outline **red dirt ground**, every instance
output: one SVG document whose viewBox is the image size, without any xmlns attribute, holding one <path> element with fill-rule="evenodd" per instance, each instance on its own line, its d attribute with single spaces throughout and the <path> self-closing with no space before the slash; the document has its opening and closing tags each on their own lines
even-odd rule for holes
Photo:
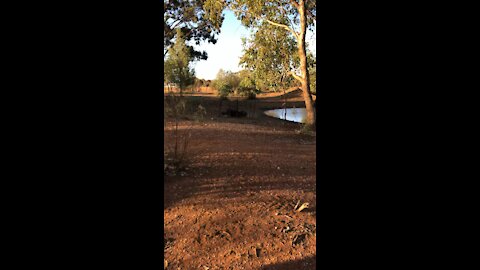
<svg viewBox="0 0 480 270">
<path fill-rule="evenodd" d="M 237 107 L 236 102 L 223 101 L 221 110 L 217 98 L 205 96 L 195 98 L 208 112 L 205 122 L 199 123 L 189 120 L 180 120 L 180 131 L 190 127 L 192 136 L 189 145 L 190 161 L 187 171 L 179 175 L 166 174 L 164 183 L 165 261 L 168 266 L 164 269 L 298 269 L 316 269 L 316 246 L 316 134 L 298 134 L 301 125 L 263 116 L 264 109 L 281 107 L 284 98 L 264 97 L 254 101 L 239 101 L 239 109 L 250 113 L 247 118 L 233 118 L 220 116 L 219 111 Z M 167 118 L 164 147 L 172 146 L 172 120 Z M 298 201 L 309 204 L 309 208 L 299 212 L 293 210 Z M 301 97 L 290 96 L 289 103 L 298 107 L 302 106 Z"/>
</svg>

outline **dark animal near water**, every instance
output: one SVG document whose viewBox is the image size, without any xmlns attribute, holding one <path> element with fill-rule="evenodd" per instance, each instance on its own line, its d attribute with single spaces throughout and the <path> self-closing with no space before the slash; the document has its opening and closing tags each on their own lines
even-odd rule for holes
<svg viewBox="0 0 480 270">
<path fill-rule="evenodd" d="M 247 115 L 248 114 L 244 111 L 240 111 L 229 109 L 228 108 L 226 112 L 222 112 L 222 115 L 224 115 L 232 117 L 246 117 Z"/>
</svg>

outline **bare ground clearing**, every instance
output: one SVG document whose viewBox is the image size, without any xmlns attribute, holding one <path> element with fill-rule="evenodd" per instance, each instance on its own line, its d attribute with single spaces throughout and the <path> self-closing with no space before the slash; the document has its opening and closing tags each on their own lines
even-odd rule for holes
<svg viewBox="0 0 480 270">
<path fill-rule="evenodd" d="M 203 124 L 185 119 L 181 120 L 180 127 L 190 127 L 192 136 L 190 140 L 189 151 L 192 155 L 190 165 L 184 175 L 166 175 L 164 184 L 165 256 L 169 269 L 315 269 L 316 245 L 316 135 L 297 134 L 302 125 L 286 122 L 263 115 L 263 110 L 282 107 L 283 97 L 261 97 L 256 101 L 223 101 L 220 109 L 218 98 L 204 95 L 193 98 L 207 110 L 207 116 Z M 248 112 L 248 118 L 234 118 L 221 116 L 220 111 L 237 107 Z M 168 146 L 172 141 L 171 119 L 167 119 L 164 145 Z M 302 107 L 301 97 L 289 95 L 288 105 Z M 298 201 L 309 204 L 309 208 L 299 212 L 293 210 Z"/>
</svg>

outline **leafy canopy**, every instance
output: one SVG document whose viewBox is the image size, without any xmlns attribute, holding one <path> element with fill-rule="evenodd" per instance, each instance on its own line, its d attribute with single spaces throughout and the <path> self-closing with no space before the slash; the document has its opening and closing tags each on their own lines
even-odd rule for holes
<svg viewBox="0 0 480 270">
<path fill-rule="evenodd" d="M 297 66 L 296 62 L 298 62 L 297 47 L 296 39 L 289 35 L 285 29 L 266 23 L 262 23 L 259 27 L 257 31 L 253 33 L 251 39 L 243 39 L 243 54 L 240 60 L 240 64 L 245 68 L 250 70 L 258 88 L 263 91 L 273 90 L 276 91 L 292 85 L 294 79 L 288 73 Z"/>
<path fill-rule="evenodd" d="M 217 39 L 223 19 L 221 5 L 212 5 L 211 1 L 199 0 L 164 0 L 164 56 L 165 58 L 174 42 L 178 28 L 182 33 L 185 40 L 195 42 L 198 46 L 202 40 L 215 44 Z M 197 59 L 207 59 L 207 53 L 194 50 L 192 46 L 187 46 L 192 56 Z"/>
</svg>

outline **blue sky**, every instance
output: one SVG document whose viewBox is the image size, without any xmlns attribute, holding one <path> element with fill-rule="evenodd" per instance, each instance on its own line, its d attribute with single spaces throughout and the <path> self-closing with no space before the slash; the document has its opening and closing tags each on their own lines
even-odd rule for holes
<svg viewBox="0 0 480 270">
<path fill-rule="evenodd" d="M 221 31 L 216 44 L 202 42 L 197 48 L 201 50 L 205 50 L 208 54 L 208 59 L 196 62 L 194 65 L 197 78 L 210 80 L 214 79 L 219 70 L 222 69 L 228 71 L 238 71 L 241 69 L 238 65 L 242 52 L 241 37 L 249 37 L 249 30 L 246 29 L 231 11 L 224 11 L 225 19 L 221 28 Z M 316 41 L 314 32 L 308 32 L 306 38 L 309 48 L 315 51 L 315 45 Z"/>
</svg>

